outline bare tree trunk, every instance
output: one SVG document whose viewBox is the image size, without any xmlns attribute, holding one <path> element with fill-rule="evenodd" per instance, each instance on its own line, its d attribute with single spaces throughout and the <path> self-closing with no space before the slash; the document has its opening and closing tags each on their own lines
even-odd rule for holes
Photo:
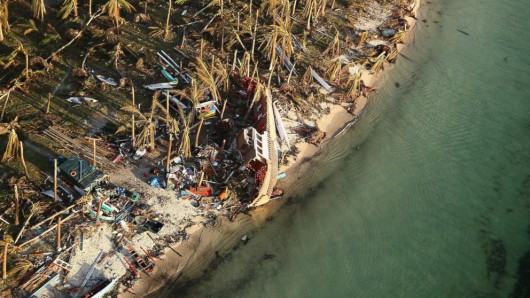
<svg viewBox="0 0 530 298">
<path fill-rule="evenodd" d="M 50 107 L 51 101 L 51 93 L 48 93 L 48 98 L 46 112 L 44 113 L 49 114 Z"/>
<path fill-rule="evenodd" d="M 95 168 L 97 164 L 96 163 L 96 139 L 93 139 L 93 165 Z"/>
<path fill-rule="evenodd" d="M 15 199 L 15 223 L 14 223 L 17 227 L 19 224 L 19 200 L 18 187 L 15 183 L 14 187 Z"/>
<path fill-rule="evenodd" d="M 0 116 L 0 122 L 4 121 L 3 120 L 4 115 L 5 111 L 6 108 L 9 101 L 10 95 L 11 90 L 9 90 L 5 96 L 6 97 L 3 107 L 2 112 Z"/>
<path fill-rule="evenodd" d="M 135 115 L 133 112 L 132 117 L 132 144 L 133 148 L 134 148 L 136 144 L 135 139 Z M 134 108 L 135 106 L 135 90 L 133 85 L 132 87 L 132 104 Z"/>
<path fill-rule="evenodd" d="M 172 134 L 170 133 L 169 137 L 168 150 L 166 164 L 166 174 L 169 173 L 170 169 L 170 162 L 172 146 L 173 138 Z"/>
<path fill-rule="evenodd" d="M 8 245 L 10 244 L 6 243 L 4 244 L 3 261 L 2 267 L 3 273 L 2 278 L 4 281 L 7 277 L 7 259 Z"/>
<path fill-rule="evenodd" d="M 27 167 L 24 156 L 24 150 L 23 143 L 24 142 L 20 141 L 20 152 L 22 164 L 24 168 L 26 177 L 29 179 L 30 178 L 29 175 L 27 168 Z"/>
<path fill-rule="evenodd" d="M 96 216 L 96 223 L 99 223 L 100 222 L 101 210 L 103 202 L 103 199 L 100 199 L 98 203 L 98 206 Z"/>
<path fill-rule="evenodd" d="M 164 31 L 164 40 L 166 40 L 169 33 L 169 25 L 171 12 L 172 6 L 172 0 L 168 0 L 169 4 L 167 16 L 166 21 L 166 23 Z"/>
<path fill-rule="evenodd" d="M 220 117 L 220 120 L 223 120 L 223 118 L 227 102 L 227 99 L 225 99 L 223 105 Z"/>
<path fill-rule="evenodd" d="M 54 159 L 54 201 L 57 202 L 58 202 L 57 189 L 57 159 Z"/>
<path fill-rule="evenodd" d="M 57 251 L 61 251 L 61 218 L 59 215 L 57 222 Z"/>
<path fill-rule="evenodd" d="M 48 57 L 46 59 L 47 62 L 51 62 L 53 57 L 64 50 L 64 49 L 68 47 L 80 37 L 81 37 L 82 33 L 87 29 L 92 21 L 96 18 L 103 14 L 103 10 L 99 10 L 95 13 L 97 14 L 92 15 L 83 28 L 72 39 L 67 43 L 57 50 L 55 51 Z"/>
<path fill-rule="evenodd" d="M 201 119 L 198 129 L 196 136 L 195 143 L 195 147 L 198 147 L 199 138 L 201 129 L 204 121 L 204 118 L 201 118 Z"/>
</svg>

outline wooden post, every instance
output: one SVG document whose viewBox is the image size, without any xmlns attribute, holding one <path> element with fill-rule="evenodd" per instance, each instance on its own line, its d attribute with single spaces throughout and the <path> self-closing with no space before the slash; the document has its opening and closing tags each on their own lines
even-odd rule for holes
<svg viewBox="0 0 530 298">
<path fill-rule="evenodd" d="M 54 159 L 54 201 L 56 202 L 58 201 L 57 192 L 57 159 Z"/>
<path fill-rule="evenodd" d="M 166 91 L 166 125 L 168 130 L 169 128 L 170 115 L 169 108 L 169 102 L 170 100 L 169 93 L 170 92 Z"/>
<path fill-rule="evenodd" d="M 133 111 L 132 118 L 132 145 L 134 149 L 135 145 L 135 115 Z M 134 108 L 135 106 L 135 90 L 133 85 L 132 87 L 132 104 Z"/>
<path fill-rule="evenodd" d="M 2 269 L 3 273 L 2 278 L 4 281 L 7 277 L 7 259 L 8 245 L 10 245 L 6 242 L 5 241 L 4 246 L 3 258 Z"/>
<path fill-rule="evenodd" d="M 226 101 L 224 101 L 220 117 L 221 120 L 223 120 L 223 118 L 227 102 L 227 99 L 224 100 Z"/>
<path fill-rule="evenodd" d="M 93 166 L 96 167 L 96 139 L 91 140 L 93 141 Z"/>
<path fill-rule="evenodd" d="M 17 184 L 14 184 L 15 200 L 15 223 L 14 223 L 17 227 L 19 224 L 19 197 Z"/>
<path fill-rule="evenodd" d="M 96 167 L 97 165 L 96 160 L 97 156 L 96 151 L 96 141 L 100 141 L 102 139 L 98 138 L 94 138 L 86 137 L 87 140 L 91 140 L 93 144 L 93 166 Z"/>
<path fill-rule="evenodd" d="M 201 186 L 204 179 L 204 172 L 201 172 L 200 181 L 199 179 L 198 187 L 200 187 Z"/>
<path fill-rule="evenodd" d="M 24 142 L 20 141 L 20 152 L 22 164 L 24 168 L 26 177 L 29 179 L 29 176 L 26 163 L 25 164 L 24 154 L 24 150 L 23 143 Z"/>
<path fill-rule="evenodd" d="M 201 118 L 201 119 L 198 129 L 196 136 L 195 143 L 195 147 L 198 147 L 199 138 L 201 129 L 204 121 L 204 118 Z"/>
<path fill-rule="evenodd" d="M 50 107 L 51 101 L 51 93 L 48 93 L 48 98 L 46 112 L 44 113 L 49 114 Z"/>
<path fill-rule="evenodd" d="M 169 139 L 168 148 L 166 164 L 166 174 L 169 173 L 170 169 L 170 159 L 171 155 L 172 145 L 173 138 L 171 133 L 170 132 Z"/>
<path fill-rule="evenodd" d="M 61 218 L 59 215 L 57 222 L 57 251 L 61 251 Z"/>
</svg>

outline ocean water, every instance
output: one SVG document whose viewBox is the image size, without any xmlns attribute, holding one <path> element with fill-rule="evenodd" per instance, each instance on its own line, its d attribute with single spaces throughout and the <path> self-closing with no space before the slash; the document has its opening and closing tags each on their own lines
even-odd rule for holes
<svg viewBox="0 0 530 298">
<path fill-rule="evenodd" d="M 414 42 L 403 51 L 396 67 L 389 71 L 358 122 L 346 133 L 328 143 L 320 155 L 302 169 L 306 173 L 289 192 L 287 202 L 271 221 L 250 235 L 249 242 L 225 253 L 202 277 L 183 286 L 176 280 L 152 297 L 530 297 L 530 157 L 530 0 L 432 0 L 422 2 Z"/>
</svg>

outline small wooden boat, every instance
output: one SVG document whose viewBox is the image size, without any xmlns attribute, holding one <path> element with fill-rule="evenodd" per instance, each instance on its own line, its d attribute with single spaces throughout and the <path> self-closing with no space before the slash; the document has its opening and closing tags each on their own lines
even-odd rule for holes
<svg viewBox="0 0 530 298">
<path fill-rule="evenodd" d="M 155 91 L 155 90 L 168 89 L 172 89 L 176 87 L 178 83 L 178 81 L 173 82 L 161 83 L 145 85 L 143 87 L 147 88 L 147 89 Z"/>
<path fill-rule="evenodd" d="M 99 80 L 112 86 L 118 86 L 118 84 L 114 79 L 105 77 L 101 75 L 96 75 L 96 78 Z"/>
<path fill-rule="evenodd" d="M 68 102 L 73 103 L 79 105 L 83 104 L 84 103 L 96 103 L 98 102 L 96 99 L 88 97 L 70 97 L 66 99 Z"/>
</svg>

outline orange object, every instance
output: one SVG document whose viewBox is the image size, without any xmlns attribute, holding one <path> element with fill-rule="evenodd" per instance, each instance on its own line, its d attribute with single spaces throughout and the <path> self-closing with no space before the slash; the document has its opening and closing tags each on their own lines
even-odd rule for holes
<svg viewBox="0 0 530 298">
<path fill-rule="evenodd" d="M 188 191 L 193 194 L 201 196 L 211 196 L 211 193 L 212 191 L 210 187 L 196 187 L 198 188 L 191 187 Z"/>
<path fill-rule="evenodd" d="M 220 200 L 224 200 L 228 198 L 228 192 L 226 188 L 218 195 L 220 196 L 218 196 Z"/>
</svg>

